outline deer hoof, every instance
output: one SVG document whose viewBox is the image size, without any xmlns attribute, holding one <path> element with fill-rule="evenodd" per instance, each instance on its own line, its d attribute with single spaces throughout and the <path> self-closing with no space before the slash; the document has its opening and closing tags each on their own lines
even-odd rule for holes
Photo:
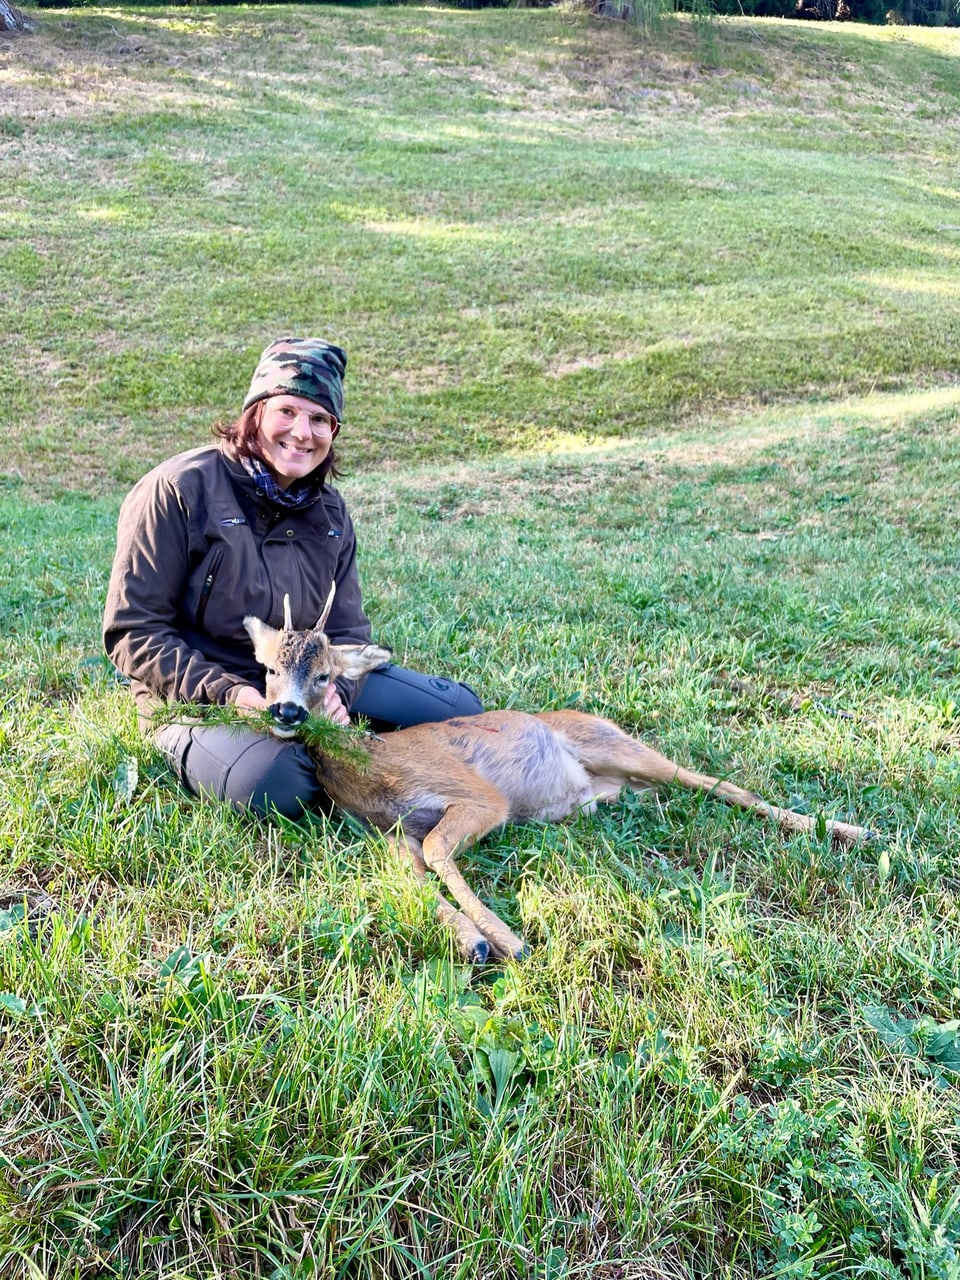
<svg viewBox="0 0 960 1280">
<path fill-rule="evenodd" d="M 833 844 L 845 848 L 851 848 L 861 844 L 873 844 L 879 840 L 878 833 L 870 829 L 837 822 L 829 831 Z"/>
<path fill-rule="evenodd" d="M 530 948 L 526 942 L 514 935 L 511 944 L 493 942 L 492 949 L 495 959 L 519 962 L 525 961 L 530 956 Z"/>
<path fill-rule="evenodd" d="M 489 960 L 491 950 L 489 942 L 485 939 L 480 939 L 472 943 L 465 957 L 468 962 L 475 964 L 484 964 Z"/>
</svg>

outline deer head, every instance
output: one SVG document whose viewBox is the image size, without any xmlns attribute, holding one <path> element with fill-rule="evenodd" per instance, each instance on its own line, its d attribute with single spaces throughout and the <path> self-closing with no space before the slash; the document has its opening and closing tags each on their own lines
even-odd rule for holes
<svg viewBox="0 0 960 1280">
<path fill-rule="evenodd" d="M 292 628 L 289 596 L 284 597 L 284 627 L 279 631 L 251 614 L 243 618 L 243 624 L 253 644 L 255 656 L 266 670 L 266 699 L 273 722 L 271 730 L 277 737 L 292 738 L 310 714 L 322 714 L 325 693 L 330 681 L 340 676 L 355 679 L 390 661 L 391 651 L 373 644 L 353 645 L 332 645 L 323 629 L 332 606 L 335 588 L 333 584 L 323 611 L 314 628 L 298 631 Z"/>
</svg>

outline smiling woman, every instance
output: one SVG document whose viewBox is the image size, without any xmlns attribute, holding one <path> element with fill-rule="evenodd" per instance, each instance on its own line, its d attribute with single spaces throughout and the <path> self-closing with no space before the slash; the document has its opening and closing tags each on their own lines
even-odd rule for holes
<svg viewBox="0 0 960 1280">
<path fill-rule="evenodd" d="M 264 462 L 272 468 L 282 489 L 287 490 L 295 480 L 307 477 L 329 454 L 334 436 L 339 428 L 338 420 L 316 404 L 300 396 L 274 396 L 263 403 L 260 417 L 258 440 Z"/>
<path fill-rule="evenodd" d="M 311 627 L 322 613 L 332 585 L 337 589 L 325 630 L 336 643 L 367 642 L 372 632 L 362 605 L 353 524 L 342 497 L 328 482 L 337 474 L 333 444 L 341 425 L 346 352 L 322 339 L 281 338 L 263 351 L 237 421 L 217 428 L 220 442 L 176 455 L 142 477 L 123 503 L 104 619 L 106 653 L 129 681 L 145 727 L 188 789 L 265 813 L 274 810 L 292 818 L 325 802 L 309 757 L 298 742 L 283 743 L 254 731 L 190 722 L 154 724 L 154 712 L 165 703 L 229 704 L 252 710 L 265 708 L 263 675 L 242 621 L 251 613 L 278 626 Z M 332 721 L 347 725 L 351 714 L 366 716 L 381 730 L 479 712 L 483 707 L 468 686 L 389 665 L 361 681 L 342 679 L 328 686 L 324 710 Z"/>
</svg>

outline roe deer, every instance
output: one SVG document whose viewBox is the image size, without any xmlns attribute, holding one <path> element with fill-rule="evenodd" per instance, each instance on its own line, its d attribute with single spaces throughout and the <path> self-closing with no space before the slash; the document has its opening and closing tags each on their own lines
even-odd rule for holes
<svg viewBox="0 0 960 1280">
<path fill-rule="evenodd" d="M 470 889 L 454 861 L 457 852 L 506 822 L 559 821 L 617 797 L 623 787 L 636 790 L 673 783 L 711 794 L 726 803 L 754 811 L 792 832 L 814 832 L 817 819 L 772 805 L 732 783 L 688 770 L 647 747 L 604 718 L 569 710 L 537 713 L 503 710 L 404 728 L 368 740 L 369 762 L 359 770 L 309 746 L 322 787 L 339 808 L 390 836 L 397 849 L 407 852 L 419 877 L 432 870 L 458 904 L 456 908 L 440 897 L 437 915 L 454 930 L 461 950 L 467 958 L 482 962 L 489 956 L 522 958 L 526 946 Z M 243 619 L 258 660 L 266 669 L 266 692 L 272 733 L 283 738 L 295 737 L 311 712 L 320 713 L 327 683 L 340 675 L 355 679 L 389 662 L 390 650 L 374 645 L 331 645 L 323 630 L 333 599 L 332 589 L 322 616 L 310 631 L 293 631 L 286 599 L 284 629 L 277 630 L 252 615 Z M 864 828 L 839 821 L 828 821 L 825 828 L 837 842 L 848 846 L 872 835 Z"/>
</svg>

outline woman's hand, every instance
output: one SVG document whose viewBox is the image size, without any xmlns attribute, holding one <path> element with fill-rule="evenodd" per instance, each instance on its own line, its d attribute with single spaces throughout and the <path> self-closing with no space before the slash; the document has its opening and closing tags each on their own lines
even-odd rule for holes
<svg viewBox="0 0 960 1280">
<path fill-rule="evenodd" d="M 239 709 L 261 710 L 266 708 L 267 704 L 263 695 L 252 686 L 241 686 L 237 693 L 233 705 Z"/>
<path fill-rule="evenodd" d="M 332 680 L 327 687 L 324 700 L 323 714 L 336 724 L 346 727 L 350 722 L 348 713 Z"/>
</svg>

